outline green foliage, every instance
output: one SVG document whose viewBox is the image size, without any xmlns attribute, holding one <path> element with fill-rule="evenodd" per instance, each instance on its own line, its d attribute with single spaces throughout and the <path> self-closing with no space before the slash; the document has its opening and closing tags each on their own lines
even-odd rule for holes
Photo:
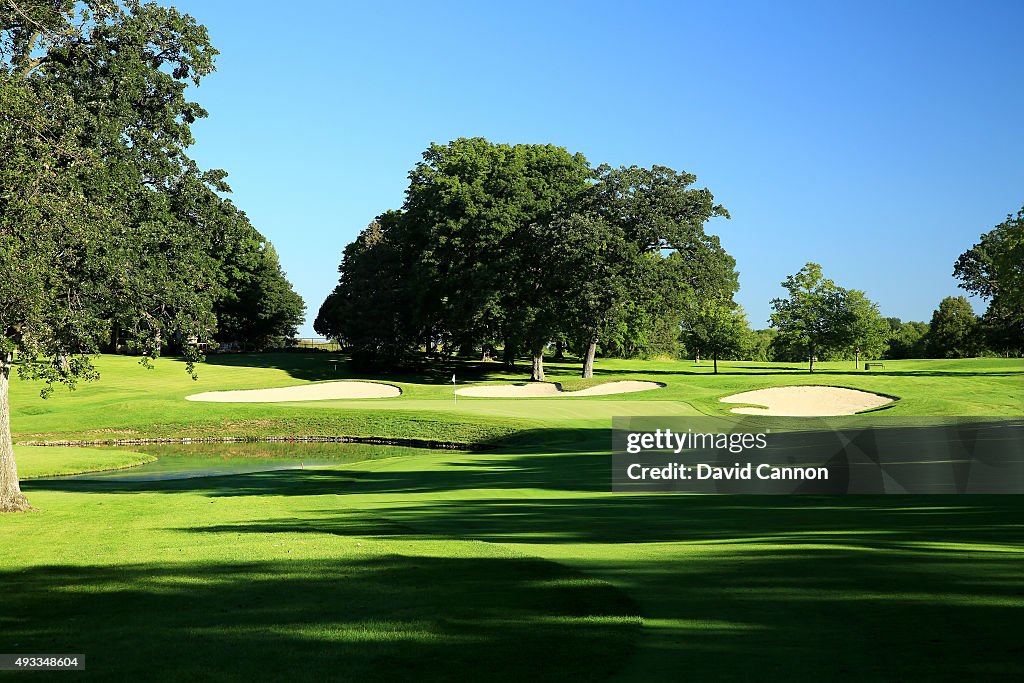
<svg viewBox="0 0 1024 683">
<path fill-rule="evenodd" d="M 847 351 L 859 359 L 880 359 L 888 347 L 890 332 L 889 323 L 882 317 L 877 304 L 868 299 L 865 293 L 859 290 L 846 290 L 846 307 L 852 318 L 849 329 L 849 335 Z"/>
<path fill-rule="evenodd" d="M 718 360 L 736 358 L 746 354 L 749 350 L 752 343 L 751 334 L 745 315 L 741 307 L 728 300 L 710 299 L 695 304 L 684 325 L 684 331 L 687 336 L 688 347 L 697 350 L 714 361 L 714 373 L 718 373 Z"/>
<path fill-rule="evenodd" d="M 585 354 L 590 343 L 600 338 L 606 353 L 636 357 L 679 352 L 678 328 L 687 305 L 699 292 L 731 296 L 738 286 L 734 263 L 715 238 L 702 232 L 705 220 L 726 213 L 706 190 L 691 189 L 695 177 L 662 167 L 590 170 L 584 157 L 551 145 L 501 145 L 476 137 L 430 147 L 412 172 L 403 210 L 385 214 L 344 253 L 338 286 L 322 305 L 315 327 L 320 333 L 341 339 L 359 356 L 395 362 L 419 347 L 446 354 L 500 339 L 509 362 L 524 350 L 538 358 L 550 341 L 560 339 Z"/>
<path fill-rule="evenodd" d="M 768 362 L 776 360 L 774 347 L 773 345 L 775 340 L 779 335 L 778 331 L 772 328 L 752 330 L 747 354 L 750 360 L 761 362 Z"/>
<path fill-rule="evenodd" d="M 808 263 L 796 274 L 787 277 L 782 284 L 790 293 L 787 299 L 774 299 L 771 304 L 775 311 L 771 316 L 771 325 L 780 331 L 779 343 L 810 360 L 809 370 L 813 371 L 815 357 L 839 351 L 851 343 L 854 316 L 848 305 L 847 291 L 823 276 L 821 266 L 815 263 Z"/>
<path fill-rule="evenodd" d="M 978 335 L 978 320 L 968 300 L 962 296 L 954 297 L 950 296 L 943 299 L 933 314 L 929 327 L 926 344 L 930 356 L 934 358 L 963 358 L 975 356 L 981 351 Z"/>
<path fill-rule="evenodd" d="M 890 330 L 888 345 L 885 358 L 890 359 L 927 358 L 928 353 L 927 344 L 928 324 L 923 322 L 902 322 L 897 318 L 889 318 Z"/>
<path fill-rule="evenodd" d="M 680 323 L 689 304 L 698 296 L 731 297 L 739 285 L 734 261 L 722 248 L 717 237 L 705 234 L 703 225 L 713 217 L 729 215 L 708 190 L 691 188 L 697 177 L 662 166 L 612 168 L 604 164 L 596 170 L 596 182 L 581 202 L 582 213 L 574 227 L 592 232 L 593 246 L 575 239 L 564 252 L 580 251 L 575 256 L 583 265 L 574 269 L 581 276 L 565 297 L 576 334 L 594 345 L 600 339 L 612 350 L 630 355 L 650 355 L 655 330 L 663 340 L 665 330 Z M 589 376 L 591 359 L 584 359 L 584 377 Z"/>
<path fill-rule="evenodd" d="M 24 374 L 72 384 L 77 378 L 93 378 L 87 358 L 69 362 L 67 357 L 97 351 L 113 321 L 134 348 L 154 356 L 172 339 L 184 340 L 184 351 L 197 357 L 195 342 L 206 340 L 213 328 L 212 303 L 215 266 L 207 233 L 179 209 L 207 187 L 220 184 L 223 174 L 201 174 L 183 151 L 192 141 L 189 125 L 206 112 L 184 97 L 186 81 L 197 82 L 212 70 L 213 51 L 203 28 L 177 10 L 136 3 L 91 2 L 54 12 L 52 3 L 24 3 L 27 10 L 4 13 L 4 91 L 37 101 L 39 116 L 16 122 L 35 139 L 4 140 L 5 150 L 33 144 L 41 164 L 32 165 L 20 154 L 11 172 L 42 179 L 41 193 L 32 194 L 31 206 L 4 212 L 4 220 L 18 225 L 7 230 L 3 268 L 19 270 L 20 303 L 6 308 L 2 322 L 8 345 L 22 352 Z M 73 148 L 89 163 L 68 161 Z M 59 168 L 47 169 L 47 157 L 58 160 Z"/>
<path fill-rule="evenodd" d="M 403 248 L 421 247 L 413 271 L 424 330 L 460 342 L 496 336 L 513 345 L 524 345 L 536 349 L 551 339 L 553 322 L 549 281 L 551 272 L 558 267 L 558 254 L 552 252 L 550 223 L 558 210 L 585 189 L 590 170 L 585 158 L 552 145 L 511 145 L 491 143 L 481 138 L 455 140 L 447 145 L 432 145 L 424 154 L 424 160 L 413 169 L 403 211 Z"/>
<path fill-rule="evenodd" d="M 962 288 L 988 301 L 989 305 L 981 320 L 980 332 L 990 347 L 1001 353 L 1017 355 L 1024 352 L 1024 207 L 1015 215 L 1009 215 L 1005 221 L 981 236 L 980 241 L 959 257 L 954 267 L 954 276 L 960 280 Z"/>
<path fill-rule="evenodd" d="M 252 265 L 220 261 L 225 254 L 241 254 L 255 233 L 242 215 L 216 193 L 228 191 L 223 171 L 201 171 L 185 152 L 193 141 L 190 125 L 207 113 L 186 97 L 186 90 L 212 71 L 215 54 L 204 27 L 175 9 L 129 0 L 75 2 L 27 0 L 0 0 L 0 213 L 0 372 L 3 376 L 2 412 L 6 421 L 6 380 L 16 355 L 21 377 L 44 380 L 44 394 L 57 382 L 73 387 L 80 381 L 98 378 L 90 357 L 110 342 L 143 356 L 144 364 L 170 346 L 184 354 L 191 374 L 203 344 L 211 340 L 216 326 L 215 305 L 231 320 L 231 296 L 239 297 L 239 307 L 261 303 L 248 327 L 264 339 L 289 332 L 301 313 L 301 303 L 282 276 L 274 252 L 261 247 Z M 9 506 L 16 489 L 16 475 L 5 423 L 0 426 L 0 507 Z"/>
<path fill-rule="evenodd" d="M 446 145 L 432 145 L 410 174 L 410 183 L 403 209 L 383 214 L 354 248 L 345 249 L 338 286 L 321 308 L 315 327 L 319 332 L 344 339 L 359 355 L 394 362 L 417 346 L 446 353 L 491 339 L 502 338 L 507 347 L 527 347 L 537 352 L 556 335 L 555 293 L 560 254 L 553 246 L 551 223 L 557 211 L 585 189 L 590 170 L 584 158 L 552 145 L 510 145 L 490 143 L 482 138 L 458 139 Z"/>
<path fill-rule="evenodd" d="M 287 340 L 294 338 L 304 318 L 305 304 L 285 277 L 276 250 L 253 229 L 252 236 L 247 242 L 248 258 L 232 263 L 222 256 L 221 269 L 229 271 L 221 295 L 215 303 L 218 325 L 217 341 L 231 343 L 254 350 L 285 346 Z"/>
<path fill-rule="evenodd" d="M 397 241 L 402 218 L 399 212 L 389 212 L 381 216 L 360 233 L 356 240 L 344 248 L 339 283 L 321 306 L 313 326 L 319 334 L 336 339 L 351 349 L 360 362 L 374 364 L 383 362 L 393 363 L 414 349 L 421 333 L 416 326 L 417 315 L 414 305 L 415 292 L 411 291 L 410 274 L 412 254 Z"/>
</svg>

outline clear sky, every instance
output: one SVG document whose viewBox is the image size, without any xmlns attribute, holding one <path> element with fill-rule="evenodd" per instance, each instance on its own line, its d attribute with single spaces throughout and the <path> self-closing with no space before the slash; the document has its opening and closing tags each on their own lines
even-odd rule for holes
<svg viewBox="0 0 1024 683">
<path fill-rule="evenodd" d="M 1024 55 L 1018 45 L 1024 2 L 648 2 L 384 3 L 169 0 L 207 26 L 220 54 L 217 71 L 192 93 L 211 115 L 195 126 L 194 156 L 202 166 L 227 169 L 235 201 L 279 250 L 284 268 L 308 306 L 307 337 L 319 305 L 336 282 L 341 249 L 378 214 L 401 205 L 409 171 L 429 143 L 479 135 L 498 142 L 553 143 L 584 154 L 592 163 L 664 165 L 694 173 L 733 214 L 708 225 L 738 262 L 741 301 L 755 327 L 766 326 L 770 299 L 781 294 L 780 280 L 811 260 L 839 285 L 865 290 L 886 315 L 926 321 L 942 296 L 961 293 L 950 273 L 956 257 L 1024 201 Z"/>
</svg>

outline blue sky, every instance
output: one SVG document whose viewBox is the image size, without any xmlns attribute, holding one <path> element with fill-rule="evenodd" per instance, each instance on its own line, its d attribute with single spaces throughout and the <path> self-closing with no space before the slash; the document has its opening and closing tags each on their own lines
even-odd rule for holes
<svg viewBox="0 0 1024 683">
<path fill-rule="evenodd" d="M 310 1 L 293 8 L 279 2 L 174 2 L 207 26 L 220 54 L 217 71 L 192 93 L 211 115 L 195 126 L 194 156 L 202 166 L 227 169 L 235 201 L 277 248 L 289 277 L 307 303 L 309 322 L 336 281 L 341 250 L 378 213 L 401 205 L 409 171 L 429 143 L 480 135 L 497 142 L 554 143 L 585 154 L 592 163 L 664 165 L 694 173 L 733 214 L 708 225 L 738 262 L 741 286 L 738 296 L 755 328 L 766 326 L 770 299 L 783 293 L 778 283 L 808 261 L 817 261 L 839 285 L 865 290 L 886 315 L 926 321 L 942 296 L 961 293 L 950 273 L 957 256 L 1024 202 L 1024 59 L 1018 47 L 1024 2 L 689 3 L 677 2 L 360 3 Z"/>
</svg>

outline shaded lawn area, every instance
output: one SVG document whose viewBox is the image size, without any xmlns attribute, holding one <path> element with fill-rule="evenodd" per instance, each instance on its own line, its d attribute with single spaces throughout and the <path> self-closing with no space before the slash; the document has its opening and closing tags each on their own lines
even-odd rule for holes
<svg viewBox="0 0 1024 683">
<path fill-rule="evenodd" d="M 47 513 L 17 519 L 18 555 L 4 559 L 3 580 L 16 609 L 5 611 L 4 632 L 52 644 L 87 631 L 96 666 L 114 654 L 106 638 L 127 631 L 165 635 L 164 640 L 214 662 L 225 651 L 248 653 L 261 675 L 286 677 L 292 659 L 309 675 L 330 670 L 360 679 L 446 678 L 457 671 L 460 677 L 615 680 L 694 679 L 889 680 L 1008 679 L 1024 675 L 1019 633 L 1024 607 L 1024 503 L 1016 496 L 749 497 L 606 494 L 607 461 L 599 433 L 579 430 L 573 452 L 536 452 L 536 446 L 495 453 L 422 453 L 338 467 L 153 483 L 62 481 L 29 483 L 29 497 Z M 141 636 L 134 636 L 147 659 L 159 655 Z"/>
<path fill-rule="evenodd" d="M 71 486 L 72 482 L 36 482 L 27 487 L 42 512 L 2 519 L 5 550 L 0 557 L 0 650 L 7 652 L 73 652 L 87 655 L 86 680 L 449 680 L 455 671 L 471 680 L 523 680 L 539 670 L 564 679 L 602 680 L 623 667 L 633 649 L 640 622 L 631 599 L 605 582 L 564 565 L 481 542 L 436 538 L 359 511 L 347 511 L 332 494 L 219 498 L 182 490 L 148 493 L 145 486 L 117 494 L 85 489 L 79 493 L 54 493 L 45 489 Z M 297 518 L 323 506 L 345 533 L 196 534 L 206 524 L 232 528 L 243 520 Z M 219 484 L 244 486 L 247 476 L 216 478 Z"/>
</svg>

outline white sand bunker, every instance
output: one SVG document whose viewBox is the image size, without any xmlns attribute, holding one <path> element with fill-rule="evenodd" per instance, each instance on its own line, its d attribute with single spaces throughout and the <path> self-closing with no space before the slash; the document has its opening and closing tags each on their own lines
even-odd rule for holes
<svg viewBox="0 0 1024 683">
<path fill-rule="evenodd" d="M 506 385 L 489 385 L 469 387 L 458 389 L 455 393 L 461 396 L 503 398 L 537 397 L 592 396 L 630 393 L 662 388 L 666 385 L 655 382 L 630 380 L 606 383 L 576 391 L 564 391 L 559 383 L 537 383 Z"/>
<path fill-rule="evenodd" d="M 742 414 L 786 416 L 828 416 L 851 415 L 891 403 L 894 399 L 865 391 L 843 388 L 823 386 L 793 386 L 769 388 L 745 392 L 719 399 L 723 402 L 730 403 L 756 404 L 767 407 L 745 407 L 733 408 L 730 412 Z"/>
<path fill-rule="evenodd" d="M 308 401 L 340 399 L 384 398 L 401 396 L 402 391 L 397 387 L 382 383 L 351 381 L 332 382 L 266 389 L 205 392 L 187 396 L 185 400 L 209 402 L 250 403 Z"/>
</svg>

